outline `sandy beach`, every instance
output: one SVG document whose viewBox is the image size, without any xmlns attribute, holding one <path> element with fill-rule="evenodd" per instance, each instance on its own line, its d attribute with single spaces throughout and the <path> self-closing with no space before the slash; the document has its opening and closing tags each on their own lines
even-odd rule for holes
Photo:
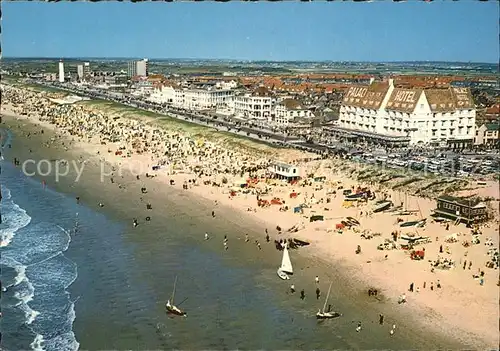
<svg viewBox="0 0 500 351">
<path fill-rule="evenodd" d="M 418 190 L 424 188 L 423 181 L 416 181 L 400 187 L 394 186 L 405 181 L 400 178 L 379 182 L 385 175 L 360 180 L 360 173 L 369 171 L 366 166 L 350 164 L 341 159 L 323 159 L 317 155 L 292 150 L 276 149 L 247 141 L 233 140 L 227 136 L 218 136 L 213 130 L 206 134 L 198 127 L 194 132 L 175 124 L 159 123 L 152 117 L 131 114 L 124 116 L 91 104 L 58 105 L 49 100 L 49 94 L 5 86 L 2 114 L 4 118 L 35 123 L 56 133 L 57 137 L 47 142 L 72 150 L 81 150 L 94 157 L 84 162 L 105 165 L 104 182 L 121 186 L 120 169 L 137 176 L 137 184 L 149 176 L 157 192 L 167 188 L 184 189 L 192 195 L 213 203 L 214 216 L 228 206 L 243 218 L 257 222 L 274 239 L 298 238 L 311 244 L 298 250 L 301 256 L 341 267 L 351 276 L 352 281 L 365 289 L 374 288 L 397 310 L 410 316 L 429 328 L 478 348 L 496 348 L 498 344 L 499 314 L 498 255 L 492 269 L 486 267 L 486 262 L 493 262 L 494 249 L 499 247 L 498 217 L 499 181 L 488 180 L 480 187 L 474 181 L 457 183 L 452 190 L 446 185 L 419 192 L 425 197 L 413 196 Z M 473 244 L 475 238 L 467 226 L 434 222 L 430 216 L 436 205 L 434 198 L 444 192 L 462 196 L 474 193 L 484 198 L 493 198 L 487 203 L 495 218 L 477 228 L 481 232 L 479 244 Z M 367 187 L 379 198 L 390 199 L 393 203 L 415 211 L 403 216 L 405 221 L 428 219 L 424 228 L 400 228 L 396 214 L 388 212 L 373 213 L 373 204 L 369 202 L 344 203 L 343 190 Z M 276 160 L 299 166 L 301 179 L 296 185 L 269 178 L 268 168 Z M 407 236 L 417 235 L 429 237 L 428 243 L 416 245 L 415 250 L 425 249 L 425 259 L 412 261 L 409 250 L 401 249 L 401 239 L 393 241 L 392 232 Z M 350 228 L 337 226 L 348 217 L 355 218 L 360 224 Z M 397 304 L 402 294 L 406 295 L 407 303 Z M 319 221 L 309 221 L 315 215 L 324 217 Z M 442 263 L 433 268 L 430 263 L 437 260 Z M 268 201 L 259 207 L 257 198 Z M 377 248 L 387 241 L 386 250 Z M 142 201 L 139 190 L 135 201 Z M 275 204 L 271 204 L 271 199 L 281 199 Z M 103 205 L 110 201 L 103 196 Z M 359 244 L 361 252 L 355 253 Z"/>
</svg>

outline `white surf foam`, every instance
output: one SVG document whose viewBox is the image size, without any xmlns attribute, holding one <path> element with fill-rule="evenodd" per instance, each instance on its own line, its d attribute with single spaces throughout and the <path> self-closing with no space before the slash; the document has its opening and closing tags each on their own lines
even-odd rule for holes
<svg viewBox="0 0 500 351">
<path fill-rule="evenodd" d="M 44 343 L 44 339 L 42 335 L 38 334 L 37 334 L 35 338 L 31 344 L 30 345 L 31 349 L 35 351 L 44 351 L 43 345 Z"/>
<path fill-rule="evenodd" d="M 27 226 L 31 222 L 31 218 L 24 209 L 21 208 L 11 200 L 11 195 L 10 190 L 2 186 L 2 195 L 5 197 L 2 199 L 3 205 L 2 220 L 2 224 L 5 228 L 0 229 L 0 247 L 5 247 L 9 245 L 12 241 L 17 231 Z"/>
<path fill-rule="evenodd" d="M 1 263 L 7 266 L 14 268 L 17 274 L 14 280 L 14 284 L 10 285 L 13 287 L 18 287 L 18 291 L 15 292 L 13 296 L 20 301 L 15 306 L 20 308 L 24 312 L 26 320 L 26 324 L 31 324 L 36 318 L 40 313 L 40 312 L 33 309 L 29 306 L 29 302 L 33 300 L 35 290 L 32 284 L 29 280 L 26 275 L 26 269 L 27 267 L 23 265 L 11 258 L 6 258 L 2 257 Z"/>
<path fill-rule="evenodd" d="M 15 236 L 17 231 L 31 224 L 31 218 L 26 211 L 13 202 L 10 190 L 2 185 L 3 207 L 6 209 L 0 231 L 0 246 L 5 249 L 0 257 L 0 263 L 5 266 L 13 268 L 16 274 L 10 283 L 10 287 L 14 287 L 14 297 L 20 302 L 15 305 L 25 314 L 25 323 L 36 336 L 30 346 L 34 351 L 43 351 L 62 350 L 75 351 L 79 349 L 79 344 L 73 331 L 72 326 L 76 316 L 74 307 L 77 300 L 71 301 L 66 289 L 76 280 L 78 275 L 76 263 L 66 258 L 63 254 L 69 247 L 71 240 L 71 232 L 59 226 L 48 231 L 40 231 L 40 241 L 35 241 L 33 237 L 23 235 L 16 241 Z M 41 286 L 38 278 L 50 278 L 51 273 L 43 271 L 43 267 L 51 267 L 56 268 L 53 274 L 63 274 L 63 276 L 54 275 L 55 282 L 62 283 L 68 298 L 68 307 L 63 314 L 61 322 L 65 325 L 60 335 L 47 340 L 47 336 L 54 335 L 53 330 L 47 331 L 45 309 L 43 300 L 39 301 L 36 296 L 51 292 L 45 290 L 51 280 L 46 280 Z M 53 234 L 57 232 L 61 235 L 62 230 L 68 239 L 57 240 Z M 59 267 L 59 263 L 52 261 L 63 258 L 65 268 Z M 50 252 L 50 246 L 57 245 L 52 248 L 58 251 Z M 35 296 L 35 285 L 37 290 L 42 288 Z M 36 306 L 36 310 L 30 307 L 30 303 Z M 36 271 L 44 272 L 40 276 Z M 48 237 L 44 233 L 51 233 Z M 31 266 L 39 265 L 35 268 Z M 42 271 L 38 271 L 41 266 Z"/>
<path fill-rule="evenodd" d="M 26 274 L 26 270 L 27 266 L 22 265 L 18 263 L 13 267 L 17 273 L 16 277 L 15 277 L 13 286 L 17 286 L 18 285 L 22 282 L 27 280 Z"/>
</svg>

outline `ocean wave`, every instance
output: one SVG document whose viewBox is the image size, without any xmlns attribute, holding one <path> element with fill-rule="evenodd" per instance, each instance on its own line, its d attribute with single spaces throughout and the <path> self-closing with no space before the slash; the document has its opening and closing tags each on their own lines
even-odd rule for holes
<svg viewBox="0 0 500 351">
<path fill-rule="evenodd" d="M 44 339 L 42 335 L 38 334 L 37 334 L 34 339 L 30 346 L 34 351 L 43 351 L 44 349 L 43 347 L 44 343 Z"/>
<path fill-rule="evenodd" d="M 0 264 L 13 269 L 16 273 L 16 274 L 10 284 L 8 283 L 3 285 L 8 288 L 19 285 L 24 281 L 27 281 L 26 270 L 27 266 L 24 265 L 12 258 L 3 253 L 0 257 Z M 3 280 L 4 284 L 6 282 Z"/>
<path fill-rule="evenodd" d="M 11 199 L 11 190 L 6 187 L 2 185 L 1 187 L 2 195 L 2 199 L 9 200 Z"/>
<path fill-rule="evenodd" d="M 28 303 L 33 300 L 34 293 L 34 289 L 33 287 L 26 278 L 23 281 L 23 285 L 25 285 L 25 287 L 19 287 L 19 289 L 15 292 L 13 296 L 20 301 L 18 304 Z"/>
<path fill-rule="evenodd" d="M 32 223 L 30 216 L 25 211 L 12 201 L 9 188 L 2 187 L 4 197 L 2 202 L 6 202 L 4 214 L 6 220 L 1 224 L 2 244 L 2 253 L 0 260 L 5 269 L 12 268 L 11 275 L 5 286 L 13 290 L 13 297 L 20 302 L 13 305 L 25 314 L 24 323 L 36 336 L 30 346 L 34 350 L 40 351 L 65 350 L 78 350 L 79 344 L 73 331 L 73 323 L 76 317 L 74 306 L 76 301 L 71 301 L 70 294 L 65 290 L 78 278 L 77 264 L 63 255 L 68 250 L 71 240 L 71 232 L 60 226 L 45 222 Z"/>
<path fill-rule="evenodd" d="M 71 331 L 61 334 L 51 339 L 44 340 L 44 351 L 77 351 L 79 348 L 79 344 L 73 331 Z M 74 310 L 75 304 L 74 302 L 70 304 L 68 311 L 68 322 L 71 327 L 76 317 L 75 308 Z"/>
<path fill-rule="evenodd" d="M 35 288 L 26 275 L 26 266 L 25 266 L 13 259 L 3 255 L 0 259 L 2 265 L 13 268 L 16 273 L 13 284 L 6 286 L 8 288 L 15 288 L 16 290 L 13 295 L 19 302 L 15 306 L 22 310 L 25 316 L 25 323 L 28 325 L 33 323 L 40 312 L 30 307 L 29 304 L 33 300 Z"/>
<path fill-rule="evenodd" d="M 79 344 L 73 331 L 73 324 L 76 317 L 75 306 L 77 299 L 72 301 L 68 288 L 78 277 L 77 264 L 64 255 L 70 246 L 72 232 L 67 230 L 60 225 L 49 223 L 53 220 L 40 221 L 43 217 L 37 215 L 38 204 L 34 203 L 34 213 L 30 213 L 15 203 L 12 194 L 17 194 L 18 178 L 9 178 L 9 169 L 7 169 L 5 182 L 13 181 L 12 191 L 3 184 L 1 185 L 3 222 L 0 226 L 0 245 L 2 252 L 0 262 L 7 275 L 2 281 L 13 298 L 8 300 L 9 306 L 21 312 L 19 321 L 22 325 L 8 327 L 12 335 L 25 327 L 34 338 L 29 347 L 37 351 L 67 350 L 72 351 L 78 350 Z M 42 195 L 35 192 L 29 201 L 49 201 L 53 195 L 45 191 Z M 26 193 L 21 191 L 20 196 Z M 12 166 L 7 164 L 7 168 Z"/>
<path fill-rule="evenodd" d="M 69 247 L 71 240 L 70 233 L 59 226 L 45 222 L 41 222 L 30 225 L 26 232 L 16 238 L 16 246 L 8 248 L 5 252 L 8 256 L 13 257 L 18 261 L 28 266 L 45 262 L 65 252 Z"/>
<path fill-rule="evenodd" d="M 12 201 L 10 195 L 10 191 L 6 194 L 8 195 L 7 199 L 2 199 L 3 204 L 2 207 L 2 222 L 0 230 L 0 247 L 5 247 L 9 245 L 18 231 L 19 230 L 25 227 L 30 223 L 32 218 L 27 214 L 27 212 Z M 10 200 L 6 203 L 4 201 L 6 200 Z M 3 195 L 3 189 L 2 192 Z"/>
</svg>

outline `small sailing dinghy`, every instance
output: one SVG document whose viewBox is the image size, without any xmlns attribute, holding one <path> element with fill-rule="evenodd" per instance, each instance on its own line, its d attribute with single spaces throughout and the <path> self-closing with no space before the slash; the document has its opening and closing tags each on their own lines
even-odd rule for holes
<svg viewBox="0 0 500 351">
<path fill-rule="evenodd" d="M 341 314 L 337 312 L 331 311 L 326 311 L 326 307 L 328 302 L 329 295 L 331 290 L 332 283 L 331 282 L 328 291 L 323 308 L 324 309 L 320 310 L 316 313 L 316 318 L 319 320 L 336 318 L 341 316 Z"/>
<path fill-rule="evenodd" d="M 392 202 L 390 201 L 385 201 L 380 203 L 373 209 L 373 213 L 376 213 L 381 212 L 387 210 L 392 206 Z"/>
<path fill-rule="evenodd" d="M 420 227 L 418 228 L 425 226 L 426 222 L 426 221 L 425 217 L 424 219 L 413 221 L 404 222 L 400 224 L 400 227 Z"/>
<path fill-rule="evenodd" d="M 284 280 L 286 280 L 290 279 L 289 275 L 293 275 L 293 269 L 289 254 L 287 245 L 285 244 L 283 252 L 282 262 L 280 267 L 278 268 L 277 273 L 280 278 Z"/>
<path fill-rule="evenodd" d="M 183 311 L 176 306 L 174 304 L 174 300 L 176 288 L 177 277 L 176 275 L 174 283 L 174 286 L 171 298 L 167 301 L 166 305 L 166 309 L 167 313 L 168 313 L 179 316 L 187 317 L 187 313 Z"/>
</svg>

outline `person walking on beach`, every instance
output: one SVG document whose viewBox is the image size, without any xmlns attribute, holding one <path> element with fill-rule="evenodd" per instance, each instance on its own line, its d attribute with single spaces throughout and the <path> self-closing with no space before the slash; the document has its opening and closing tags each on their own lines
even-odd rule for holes
<svg viewBox="0 0 500 351">
<path fill-rule="evenodd" d="M 303 288 L 300 293 L 300 297 L 302 301 L 303 300 L 305 299 L 305 292 Z"/>
<path fill-rule="evenodd" d="M 208 233 L 205 233 L 205 240 L 209 240 L 209 236 Z"/>
<path fill-rule="evenodd" d="M 248 234 L 245 234 L 245 242 L 249 242 L 249 238 Z"/>
<path fill-rule="evenodd" d="M 379 314 L 379 324 L 382 325 L 383 325 L 384 321 L 384 316 L 383 314 Z"/>
<path fill-rule="evenodd" d="M 318 300 L 320 297 L 320 291 L 319 287 L 317 288 L 316 289 L 316 296 Z"/>
<path fill-rule="evenodd" d="M 215 211 L 212 211 L 212 217 L 215 218 Z"/>
<path fill-rule="evenodd" d="M 414 288 L 414 284 L 413 281 L 410 285 L 409 290 L 411 292 L 413 292 Z"/>
<path fill-rule="evenodd" d="M 315 283 L 318 284 L 319 284 L 319 278 L 317 275 L 315 278 Z"/>
<path fill-rule="evenodd" d="M 292 294 L 295 293 L 295 287 L 293 283 L 290 288 L 290 291 Z"/>
</svg>

